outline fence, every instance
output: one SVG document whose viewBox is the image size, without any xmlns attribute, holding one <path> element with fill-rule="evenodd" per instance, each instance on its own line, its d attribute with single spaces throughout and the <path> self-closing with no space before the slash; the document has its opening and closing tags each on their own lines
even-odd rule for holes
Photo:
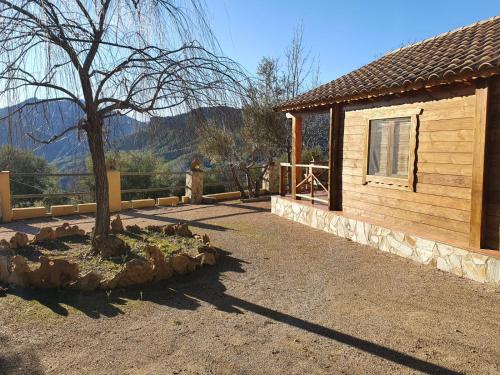
<svg viewBox="0 0 500 375">
<path fill-rule="evenodd" d="M 199 171 L 177 172 L 131 172 L 107 171 L 109 188 L 108 195 L 111 212 L 118 212 L 125 209 L 172 205 L 180 203 L 201 203 L 205 197 L 218 200 L 239 198 L 239 192 L 234 192 L 235 183 L 226 175 L 223 179 L 224 173 L 210 171 L 206 173 Z M 92 173 L 11 173 L 3 170 L 0 174 L 0 221 L 5 222 L 15 220 L 51 216 L 92 213 L 96 211 L 95 194 L 89 182 L 86 186 L 90 189 L 50 193 L 45 193 L 37 190 L 36 183 L 29 184 L 26 179 L 34 178 L 70 178 L 75 179 L 92 177 Z M 273 193 L 278 192 L 278 177 L 274 167 L 270 167 L 262 184 L 261 188 Z M 58 198 L 70 199 L 73 204 L 53 204 L 48 207 L 34 204 L 40 201 L 54 200 Z M 11 194 L 11 184 L 24 184 L 30 193 Z M 13 202 L 26 202 L 36 205 L 27 207 L 13 207 Z M 151 187 L 151 179 L 156 180 L 159 186 Z M 82 186 L 80 184 L 72 183 L 73 188 Z M 209 177 L 208 181 L 204 184 L 204 175 Z M 180 183 L 185 179 L 185 184 Z M 214 179 L 212 175 L 219 179 Z"/>
</svg>

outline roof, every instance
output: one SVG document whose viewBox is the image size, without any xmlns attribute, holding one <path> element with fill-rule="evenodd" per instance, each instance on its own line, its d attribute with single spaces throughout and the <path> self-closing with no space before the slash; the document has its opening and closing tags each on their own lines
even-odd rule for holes
<svg viewBox="0 0 500 375">
<path fill-rule="evenodd" d="M 500 73 L 500 15 L 495 17 L 395 50 L 372 62 L 339 78 L 280 104 L 276 109 L 285 111 L 368 98 L 375 96 L 384 95 L 463 80 L 471 79 Z"/>
</svg>

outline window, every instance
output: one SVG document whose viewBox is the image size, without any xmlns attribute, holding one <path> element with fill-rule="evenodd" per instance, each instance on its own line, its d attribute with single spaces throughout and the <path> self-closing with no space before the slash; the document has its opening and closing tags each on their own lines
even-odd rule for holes
<svg viewBox="0 0 500 375">
<path fill-rule="evenodd" d="M 366 121 L 363 176 L 362 183 L 391 188 L 414 191 L 415 159 L 418 117 L 423 110 L 416 108 L 405 108 L 399 109 L 394 108 L 381 108 L 366 110 Z"/>
<path fill-rule="evenodd" d="M 405 179 L 408 177 L 409 147 L 410 137 L 411 117 L 402 117 L 404 118 L 382 119 L 374 120 L 370 121 L 370 136 L 368 170 L 368 175 L 383 176 Z"/>
</svg>

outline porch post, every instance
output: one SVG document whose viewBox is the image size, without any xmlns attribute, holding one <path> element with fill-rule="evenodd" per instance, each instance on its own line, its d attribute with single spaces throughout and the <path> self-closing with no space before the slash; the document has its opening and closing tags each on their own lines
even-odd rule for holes
<svg viewBox="0 0 500 375">
<path fill-rule="evenodd" d="M 287 118 L 292 118 L 292 161 L 291 176 L 292 174 L 291 182 L 291 195 L 293 199 L 296 199 L 297 190 L 296 187 L 301 181 L 301 168 L 296 166 L 296 164 L 301 164 L 302 158 L 302 118 L 300 114 L 295 114 L 287 113 Z"/>
<path fill-rule="evenodd" d="M 481 247 L 482 243 L 485 213 L 484 205 L 485 201 L 485 164 L 486 142 L 488 107 L 488 80 L 477 80 L 475 92 L 476 104 L 476 109 L 474 125 L 472 181 L 471 192 L 471 207 L 470 228 L 469 247 L 477 249 Z"/>
<path fill-rule="evenodd" d="M 341 113 L 342 109 L 340 104 L 336 103 L 330 108 L 329 121 L 329 162 L 328 179 L 329 183 L 328 188 L 329 192 L 328 203 L 329 210 L 342 210 L 342 167 L 341 163 L 342 157 L 343 122 Z"/>
</svg>

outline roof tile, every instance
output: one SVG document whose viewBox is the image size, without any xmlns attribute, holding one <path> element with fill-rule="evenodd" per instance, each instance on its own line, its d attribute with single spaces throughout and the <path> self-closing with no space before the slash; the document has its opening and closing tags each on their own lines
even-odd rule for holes
<svg viewBox="0 0 500 375">
<path fill-rule="evenodd" d="M 485 71 L 500 69 L 500 15 L 492 18 L 395 50 L 364 66 L 335 80 L 309 91 L 279 105 L 277 109 L 284 110 L 289 110 L 313 106 L 330 102 L 337 102 L 363 98 L 379 93 L 384 90 L 409 87 L 416 84 L 434 85 L 443 80 L 466 74 L 477 75 Z"/>
</svg>

